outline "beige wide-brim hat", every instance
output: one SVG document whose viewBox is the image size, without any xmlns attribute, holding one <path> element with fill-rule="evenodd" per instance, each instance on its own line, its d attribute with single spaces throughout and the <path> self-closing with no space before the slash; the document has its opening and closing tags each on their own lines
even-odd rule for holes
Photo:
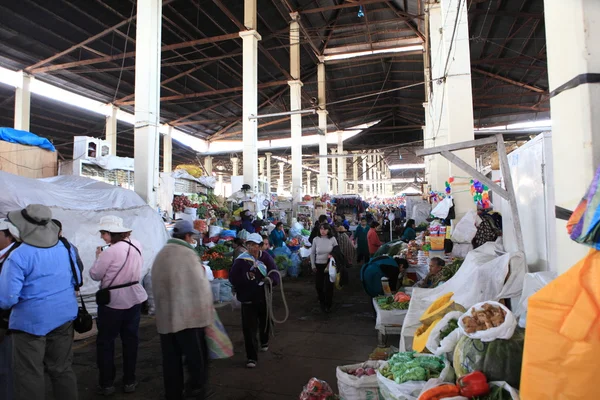
<svg viewBox="0 0 600 400">
<path fill-rule="evenodd" d="M 38 204 L 31 204 L 24 209 L 10 212 L 8 214 L 8 219 L 19 231 L 21 241 L 29 245 L 40 248 L 47 248 L 54 247 L 58 242 L 60 229 L 52 220 L 52 211 L 46 206 Z"/>
<path fill-rule="evenodd" d="M 109 216 L 105 216 L 100 219 L 99 231 L 106 231 L 112 233 L 122 233 L 131 232 L 133 229 L 128 228 L 123 225 L 123 219 L 119 217 L 110 215 Z"/>
</svg>

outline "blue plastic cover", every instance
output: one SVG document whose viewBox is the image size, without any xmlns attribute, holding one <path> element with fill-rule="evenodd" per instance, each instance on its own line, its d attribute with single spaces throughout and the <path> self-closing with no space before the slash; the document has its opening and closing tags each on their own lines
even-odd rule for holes
<svg viewBox="0 0 600 400">
<path fill-rule="evenodd" d="M 48 139 L 40 137 L 30 132 L 4 127 L 0 127 L 0 139 L 7 142 L 33 146 L 40 147 L 40 148 L 54 152 L 55 148 L 51 142 Z"/>
</svg>

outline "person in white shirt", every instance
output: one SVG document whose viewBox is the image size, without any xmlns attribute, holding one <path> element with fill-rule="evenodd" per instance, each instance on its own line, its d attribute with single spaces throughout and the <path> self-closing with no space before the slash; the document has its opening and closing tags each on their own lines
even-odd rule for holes
<svg viewBox="0 0 600 400">
<path fill-rule="evenodd" d="M 333 297 L 333 291 L 334 285 L 330 280 L 328 272 L 326 271 L 333 248 L 338 245 L 331 225 L 326 223 L 322 223 L 319 228 L 319 235 L 313 239 L 311 251 L 311 261 L 312 269 L 315 274 L 315 285 L 321 309 L 328 314 L 331 310 Z"/>
</svg>

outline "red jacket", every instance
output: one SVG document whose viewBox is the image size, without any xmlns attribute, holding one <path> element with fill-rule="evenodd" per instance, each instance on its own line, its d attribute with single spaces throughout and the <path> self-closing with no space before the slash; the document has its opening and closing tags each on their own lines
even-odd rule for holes
<svg viewBox="0 0 600 400">
<path fill-rule="evenodd" d="M 367 240 L 368 244 L 369 252 L 371 255 L 377 252 L 377 251 L 380 247 L 382 244 L 375 229 L 372 228 L 368 230 L 367 236 Z"/>
</svg>

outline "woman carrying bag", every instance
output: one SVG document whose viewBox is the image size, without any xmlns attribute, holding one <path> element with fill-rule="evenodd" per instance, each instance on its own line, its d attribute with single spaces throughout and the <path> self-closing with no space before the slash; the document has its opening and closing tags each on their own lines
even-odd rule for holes
<svg viewBox="0 0 600 400">
<path fill-rule="evenodd" d="M 140 283 L 143 263 L 140 242 L 130 238 L 132 230 L 123 226 L 123 220 L 115 216 L 106 216 L 101 218 L 99 230 L 102 238 L 110 245 L 97 248 L 97 258 L 90 271 L 90 276 L 93 280 L 101 282 L 101 289 L 95 294 L 98 305 L 97 328 L 97 362 L 99 370 L 99 393 L 106 396 L 115 393 L 114 383 L 116 375 L 114 361 L 114 349 L 117 336 L 121 336 L 123 350 L 123 391 L 128 394 L 135 391 L 137 384 L 135 373 L 139 340 L 139 327 L 142 303 L 147 300 L 147 294 Z"/>
<path fill-rule="evenodd" d="M 311 251 L 311 259 L 312 269 L 315 274 L 315 285 L 321 309 L 328 314 L 331 310 L 333 299 L 334 283 L 330 281 L 329 272 L 327 269 L 333 248 L 338 245 L 331 226 L 326 223 L 322 223 L 319 228 L 320 235 L 313 239 Z"/>
</svg>

